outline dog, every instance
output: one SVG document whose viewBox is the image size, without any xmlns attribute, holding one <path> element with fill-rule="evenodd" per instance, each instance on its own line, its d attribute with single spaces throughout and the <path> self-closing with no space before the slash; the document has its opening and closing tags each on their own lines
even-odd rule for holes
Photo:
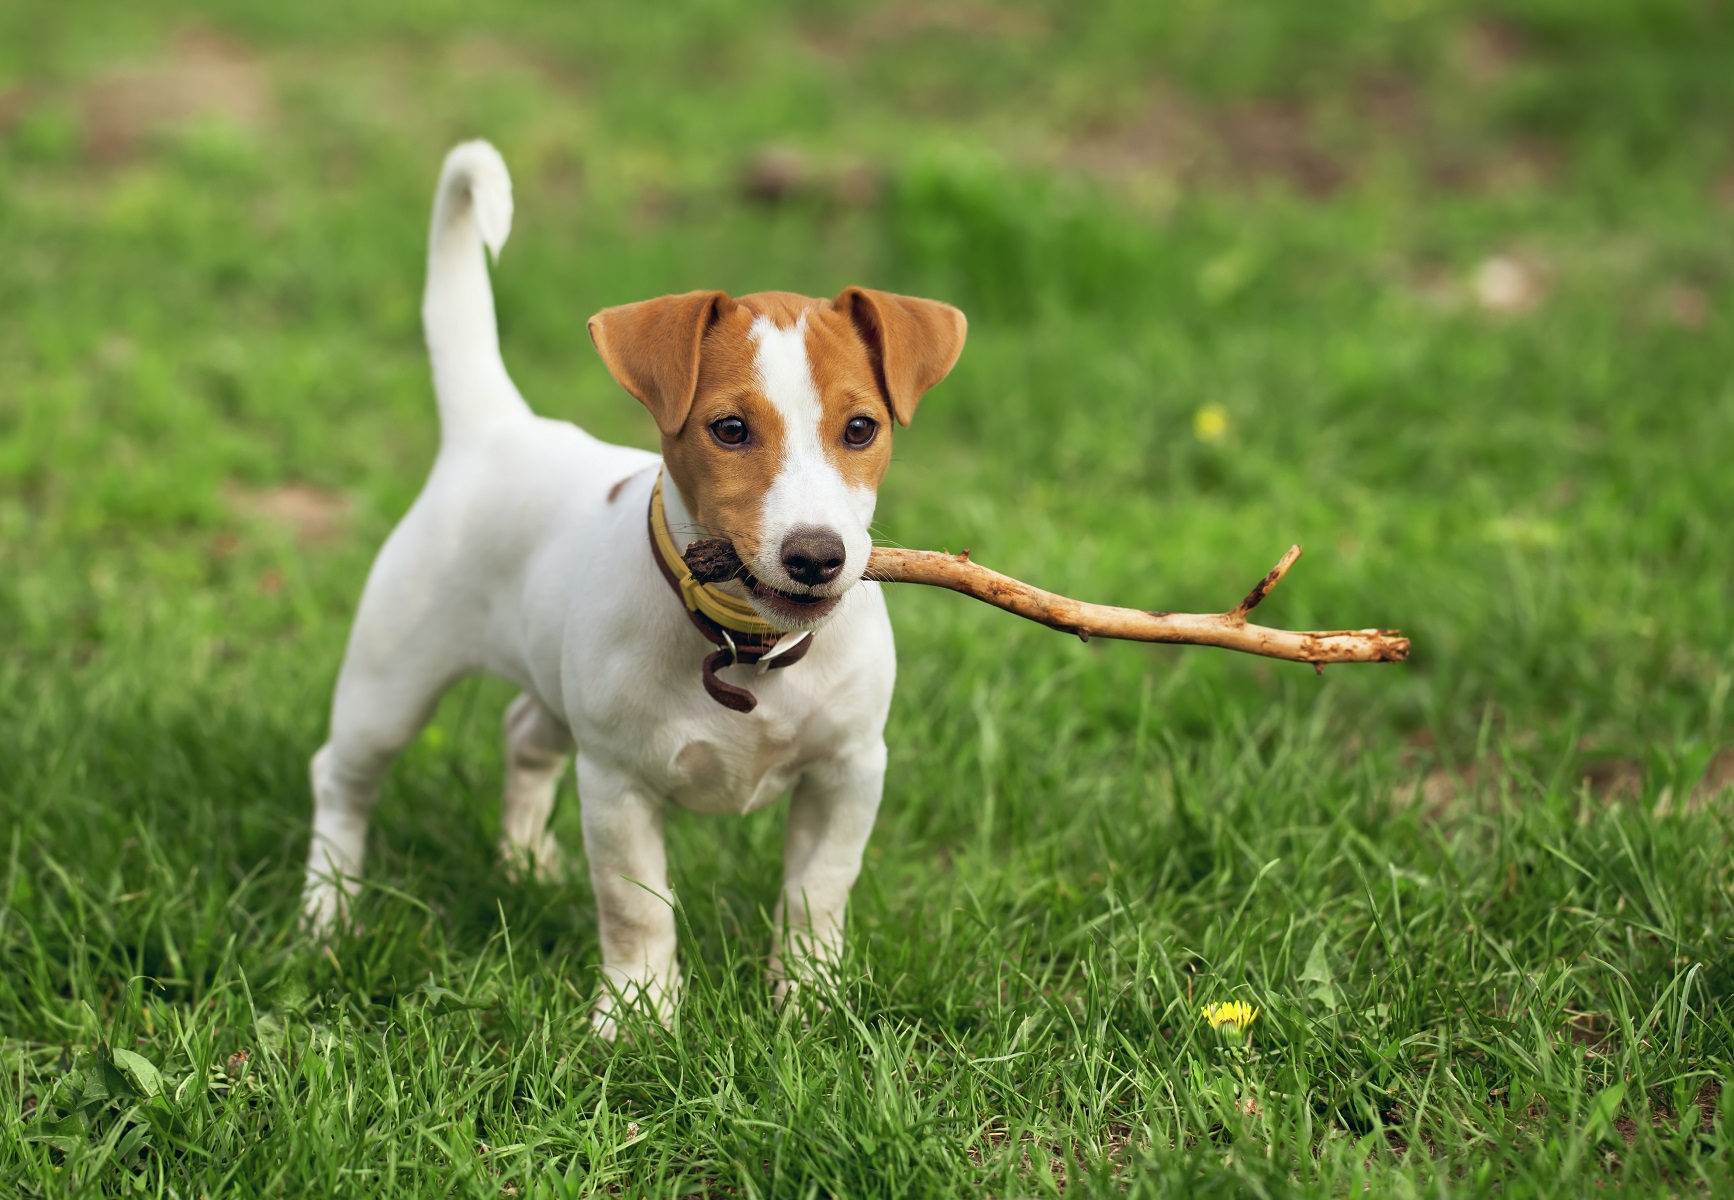
<svg viewBox="0 0 1734 1200">
<path fill-rule="evenodd" d="M 841 953 L 845 909 L 881 799 L 896 653 L 881 588 L 866 577 L 877 488 L 890 461 L 893 425 L 908 425 L 923 394 L 950 373 L 968 331 L 961 311 L 939 302 L 853 287 L 826 301 L 776 291 L 736 297 L 698 290 L 604 309 L 588 320 L 589 337 L 615 381 L 649 410 L 660 433 L 662 455 L 604 443 L 571 424 L 534 416 L 502 363 L 486 252 L 496 260 L 512 225 L 511 177 L 492 145 L 473 140 L 450 151 L 436 187 L 423 314 L 440 419 L 440 448 L 426 485 L 381 549 L 366 581 L 335 689 L 328 739 L 311 760 L 314 818 L 303 909 L 307 926 L 323 933 L 348 919 L 379 784 L 390 763 L 424 726 L 441 694 L 462 676 L 487 671 L 521 689 L 506 711 L 502 853 L 509 867 L 552 873 L 563 861 L 548 824 L 560 774 L 575 753 L 584 847 L 596 896 L 603 980 L 592 1018 L 598 1034 L 614 1037 L 621 1005 L 640 1004 L 666 1025 L 682 987 L 663 839 L 664 806 L 744 815 L 791 794 L 769 973 L 776 1001 L 826 977 Z M 700 535 L 728 538 L 744 570 L 732 582 L 702 584 L 686 568 L 681 554 Z"/>
</svg>

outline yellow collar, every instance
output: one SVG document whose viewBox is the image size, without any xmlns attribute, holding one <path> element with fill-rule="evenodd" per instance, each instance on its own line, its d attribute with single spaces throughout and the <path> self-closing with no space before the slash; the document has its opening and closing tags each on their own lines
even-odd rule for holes
<svg viewBox="0 0 1734 1200">
<path fill-rule="evenodd" d="M 662 495 L 662 477 L 660 471 L 650 500 L 650 526 L 657 553 L 677 582 L 680 594 L 688 610 L 699 612 L 717 624 L 736 633 L 763 635 L 781 633 L 778 629 L 762 619 L 747 600 L 727 594 L 714 585 L 700 583 L 695 579 L 678 550 L 667 525 Z"/>
</svg>

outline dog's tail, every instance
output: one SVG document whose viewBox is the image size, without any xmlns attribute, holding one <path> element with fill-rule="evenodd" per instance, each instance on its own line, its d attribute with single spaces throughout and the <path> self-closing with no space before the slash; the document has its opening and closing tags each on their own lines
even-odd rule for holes
<svg viewBox="0 0 1734 1200">
<path fill-rule="evenodd" d="M 483 246 L 496 260 L 510 232 L 513 210 L 510 174 L 499 152 L 485 140 L 460 143 L 447 154 L 436 191 L 429 245 L 428 275 L 421 313 L 432 364 L 443 438 L 511 413 L 529 411 L 506 371 L 501 357 L 492 291 Z"/>
</svg>

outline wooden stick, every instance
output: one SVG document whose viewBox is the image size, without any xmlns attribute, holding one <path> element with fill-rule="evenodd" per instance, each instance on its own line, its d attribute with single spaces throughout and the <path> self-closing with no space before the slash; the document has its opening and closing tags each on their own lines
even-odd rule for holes
<svg viewBox="0 0 1734 1200">
<path fill-rule="evenodd" d="M 865 577 L 888 583 L 913 583 L 948 588 L 1060 631 L 1074 633 L 1086 642 L 1091 636 L 1159 643 L 1209 645 L 1280 659 L 1313 663 L 1320 671 L 1325 663 L 1403 661 L 1408 657 L 1411 642 L 1393 629 L 1286 631 L 1250 624 L 1246 618 L 1266 597 L 1302 554 L 1294 545 L 1234 609 L 1218 614 L 1171 613 L 1091 604 L 1047 592 L 972 562 L 966 549 L 962 554 L 877 547 L 872 551 Z M 743 568 L 724 539 L 703 539 L 688 548 L 687 562 L 701 582 L 717 582 L 739 576 Z"/>
</svg>

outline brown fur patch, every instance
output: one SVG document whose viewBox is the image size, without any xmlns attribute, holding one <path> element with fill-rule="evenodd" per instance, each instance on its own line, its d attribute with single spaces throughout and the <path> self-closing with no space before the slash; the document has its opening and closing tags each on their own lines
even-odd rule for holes
<svg viewBox="0 0 1734 1200">
<path fill-rule="evenodd" d="M 805 344 L 814 382 L 822 403 L 821 442 L 828 460 L 850 487 L 877 489 L 890 465 L 893 421 L 867 350 L 851 321 L 828 304 L 808 316 Z M 852 447 L 843 440 L 847 423 L 859 416 L 877 421 L 879 428 L 873 441 L 864 447 Z"/>
<path fill-rule="evenodd" d="M 758 552 L 762 501 L 783 463 L 784 426 L 780 413 L 760 389 L 756 363 L 757 344 L 749 335 L 760 296 L 743 297 L 718 319 L 703 339 L 695 398 L 687 420 L 679 433 L 662 437 L 664 457 L 689 512 L 709 532 L 733 540 L 743 560 Z M 747 422 L 748 441 L 735 448 L 718 443 L 710 428 L 717 420 L 734 415 Z M 803 299 L 774 292 L 774 309 L 787 314 L 789 301 Z"/>
<path fill-rule="evenodd" d="M 688 420 L 678 434 L 663 438 L 663 452 L 689 512 L 709 532 L 732 539 L 743 561 L 758 555 L 763 499 L 783 466 L 785 430 L 782 414 L 762 391 L 756 363 L 759 346 L 749 332 L 760 315 L 786 330 L 806 317 L 805 351 L 823 410 L 820 435 L 828 459 L 851 487 L 877 488 L 889 465 L 892 423 L 865 346 L 850 321 L 828 302 L 780 291 L 741 296 L 703 337 L 697 390 Z M 750 439 L 740 447 L 721 446 L 709 431 L 712 424 L 730 415 L 746 421 Z M 872 444 L 856 449 L 843 443 L 844 427 L 858 415 L 880 423 Z"/>
<path fill-rule="evenodd" d="M 794 326 L 803 314 L 825 307 L 829 302 L 792 293 L 776 291 L 756 293 L 737 298 L 736 303 L 753 317 L 764 316 L 779 328 L 785 329 Z"/>
</svg>

